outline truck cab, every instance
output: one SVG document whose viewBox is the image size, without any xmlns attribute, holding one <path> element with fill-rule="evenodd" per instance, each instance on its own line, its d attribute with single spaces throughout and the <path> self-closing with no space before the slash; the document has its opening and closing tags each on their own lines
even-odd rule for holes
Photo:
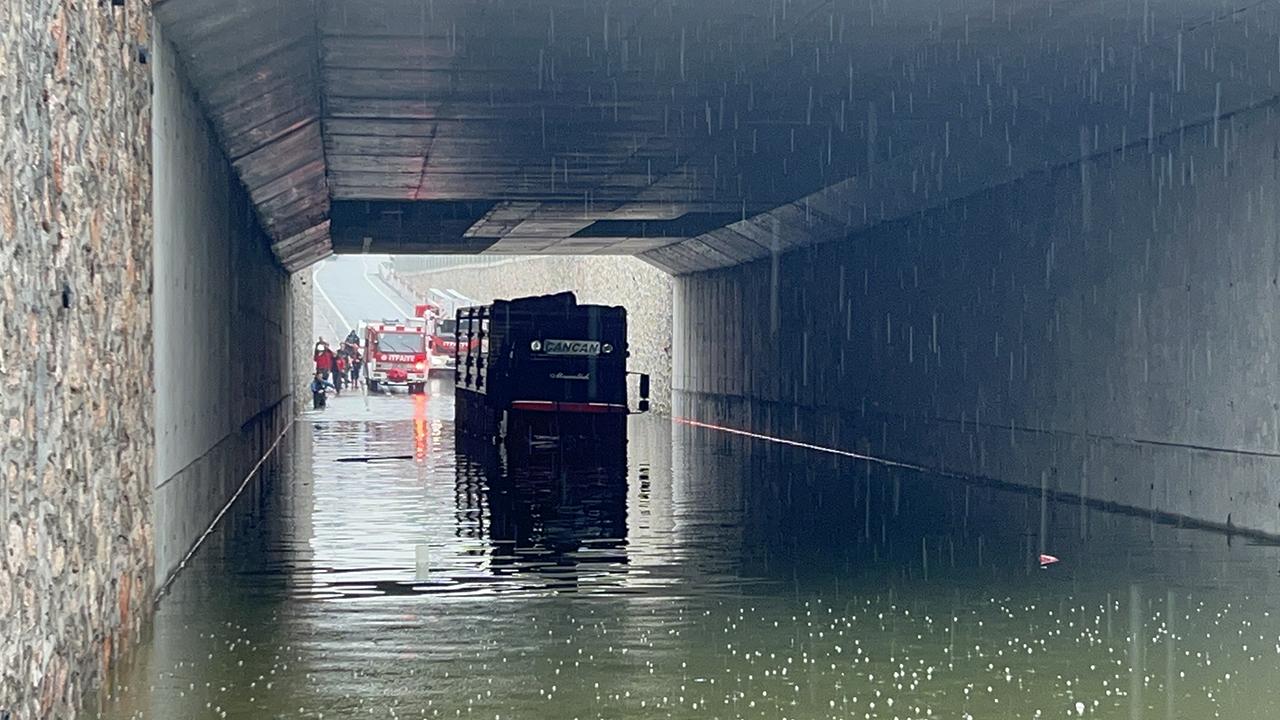
<svg viewBox="0 0 1280 720">
<path fill-rule="evenodd" d="M 429 340 L 432 357 L 432 369 L 452 372 L 456 366 L 457 338 L 457 318 L 443 317 L 437 320 Z"/>
</svg>

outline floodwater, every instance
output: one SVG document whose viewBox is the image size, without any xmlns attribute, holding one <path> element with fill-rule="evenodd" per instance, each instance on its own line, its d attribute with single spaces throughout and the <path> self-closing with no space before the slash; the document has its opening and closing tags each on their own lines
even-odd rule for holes
<svg viewBox="0 0 1280 720">
<path fill-rule="evenodd" d="M 882 469 L 861 462 L 646 418 L 633 419 L 627 456 L 596 464 L 548 460 L 510 469 L 494 453 L 460 449 L 455 442 L 448 385 L 433 385 L 428 398 L 344 396 L 301 421 L 265 481 L 246 494 L 160 603 L 150 635 L 88 711 L 106 718 L 922 718 L 1277 718 L 1280 710 L 1280 548 L 1174 526 L 1004 490 Z M 1040 568 L 1041 549 L 1061 562 Z"/>
</svg>

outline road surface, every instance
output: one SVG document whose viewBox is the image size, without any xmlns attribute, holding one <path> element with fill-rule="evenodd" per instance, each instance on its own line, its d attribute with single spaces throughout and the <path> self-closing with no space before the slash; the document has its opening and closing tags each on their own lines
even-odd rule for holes
<svg viewBox="0 0 1280 720">
<path fill-rule="evenodd" d="M 320 264 L 314 271 L 315 301 L 314 313 L 316 333 L 330 341 L 339 340 L 364 320 L 404 319 L 413 316 L 412 305 L 378 277 L 376 269 L 383 258 L 370 256 L 347 256 L 332 258 Z"/>
</svg>

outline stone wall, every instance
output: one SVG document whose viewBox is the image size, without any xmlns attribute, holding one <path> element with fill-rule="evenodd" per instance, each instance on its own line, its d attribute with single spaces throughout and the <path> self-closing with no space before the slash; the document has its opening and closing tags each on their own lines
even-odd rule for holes
<svg viewBox="0 0 1280 720">
<path fill-rule="evenodd" d="M 1133 146 L 1043 173 L 832 243 L 737 268 L 678 278 L 675 296 L 677 414 L 925 465 L 1060 491 L 1217 524 L 1280 533 L 1280 151 L 1280 122 L 1271 106 Z"/>
<path fill-rule="evenodd" d="M 0 336 L 7 340 L 0 358 L 0 698 L 0 711 L 21 719 L 74 716 L 80 695 L 94 685 L 118 650 L 137 635 L 152 596 L 152 518 L 149 487 L 153 469 L 151 383 L 151 218 L 150 67 L 140 63 L 138 48 L 149 44 L 149 9 L 144 1 L 125 5 L 65 0 L 8 0 L 0 5 Z"/>
<path fill-rule="evenodd" d="M 313 358 L 315 311 L 313 276 L 309 268 L 293 274 L 291 281 L 290 301 L 292 334 L 293 393 L 298 397 L 308 397 L 310 383 L 313 376 L 314 363 Z M 295 415 L 302 412 L 309 406 L 304 402 L 294 402 Z"/>
<path fill-rule="evenodd" d="M 493 264 L 481 264 L 418 273 L 397 273 L 400 279 L 421 293 L 428 288 L 453 289 L 479 302 L 573 290 L 580 302 L 624 306 L 628 314 L 628 339 L 631 355 L 629 366 L 631 370 L 651 374 L 653 413 L 670 415 L 671 379 L 671 303 L 672 281 L 669 275 L 633 257 L 619 256 L 554 256 L 538 258 L 524 258 Z"/>
</svg>

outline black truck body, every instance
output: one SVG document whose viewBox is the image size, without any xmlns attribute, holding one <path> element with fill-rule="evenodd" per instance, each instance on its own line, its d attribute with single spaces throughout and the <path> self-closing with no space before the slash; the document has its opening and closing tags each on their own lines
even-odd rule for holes
<svg viewBox="0 0 1280 720">
<path fill-rule="evenodd" d="M 579 304 L 572 292 L 497 301 L 490 305 L 462 308 L 456 312 L 458 338 L 455 373 L 456 421 L 461 432 L 517 443 L 533 448 L 540 444 L 560 446 L 579 440 L 625 443 L 625 419 L 628 412 L 626 311 L 621 307 Z M 647 377 L 641 376 L 641 396 L 647 398 Z M 640 410 L 647 410 L 647 400 L 641 400 Z"/>
</svg>

